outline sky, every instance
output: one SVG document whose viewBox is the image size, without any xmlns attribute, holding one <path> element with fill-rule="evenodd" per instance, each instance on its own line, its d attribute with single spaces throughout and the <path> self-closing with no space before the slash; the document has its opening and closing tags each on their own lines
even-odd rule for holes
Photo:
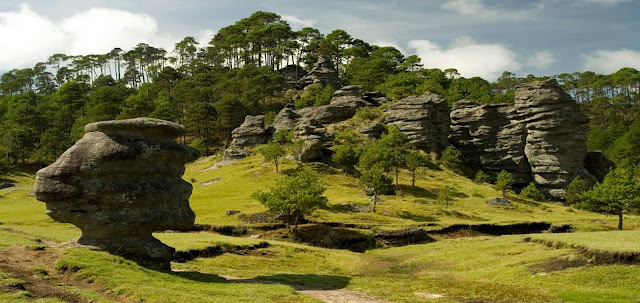
<svg viewBox="0 0 640 303">
<path fill-rule="evenodd" d="M 417 54 L 426 68 L 456 68 L 463 77 L 479 76 L 493 82 L 506 70 L 523 77 L 529 74 L 537 76 L 586 71 L 607 74 L 624 67 L 640 68 L 640 0 L 526 0 L 518 1 L 476 0 L 333 0 L 314 1 L 294 0 L 47 0 L 1 0 L 0 5 L 0 74 L 15 68 L 33 67 L 37 62 L 46 61 L 51 54 L 81 55 L 107 52 L 117 47 L 127 50 L 142 42 L 171 51 L 175 43 L 187 36 L 194 36 L 202 45 L 206 45 L 218 30 L 258 11 L 276 12 L 296 30 L 306 26 L 316 27 L 325 35 L 335 29 L 345 30 L 353 37 L 381 46 L 395 46 L 407 56 Z"/>
</svg>

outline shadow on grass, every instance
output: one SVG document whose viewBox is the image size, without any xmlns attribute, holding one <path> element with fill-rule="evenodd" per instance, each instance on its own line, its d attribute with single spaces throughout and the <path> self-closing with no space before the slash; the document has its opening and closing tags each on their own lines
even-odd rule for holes
<svg viewBox="0 0 640 303">
<path fill-rule="evenodd" d="M 292 287 L 297 290 L 331 290 L 342 289 L 349 285 L 351 278 L 342 276 L 307 274 L 279 274 L 264 276 L 259 276 L 255 278 L 239 278 L 228 276 L 220 276 L 213 274 L 209 274 L 198 272 L 167 271 L 167 273 L 177 277 L 197 282 L 208 283 L 236 283 L 282 285 L 287 285 Z"/>
<path fill-rule="evenodd" d="M 421 215 L 407 212 L 403 212 L 398 215 L 399 218 L 410 220 L 417 222 L 435 222 L 439 220 L 437 217 L 429 215 Z"/>
<path fill-rule="evenodd" d="M 537 207 L 539 207 L 544 204 L 542 204 L 539 202 L 523 199 L 517 196 L 511 195 L 509 195 L 508 198 L 509 201 L 512 202 L 524 204 Z"/>
<path fill-rule="evenodd" d="M 443 215 L 444 215 L 461 219 L 476 221 L 488 221 L 488 219 L 484 218 L 474 215 L 469 215 L 456 210 L 442 210 L 439 212 Z"/>
<path fill-rule="evenodd" d="M 409 185 L 399 184 L 397 187 L 397 191 L 400 193 L 420 198 L 436 199 L 437 197 L 437 193 L 428 190 L 420 187 L 413 187 Z"/>
</svg>

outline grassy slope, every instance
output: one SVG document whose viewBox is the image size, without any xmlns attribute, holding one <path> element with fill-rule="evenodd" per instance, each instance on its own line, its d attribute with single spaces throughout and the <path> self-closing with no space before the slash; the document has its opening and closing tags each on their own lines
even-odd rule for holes
<svg viewBox="0 0 640 303">
<path fill-rule="evenodd" d="M 553 249 L 540 244 L 523 242 L 523 236 L 505 236 L 451 239 L 430 244 L 375 250 L 362 254 L 339 250 L 332 250 L 270 240 L 272 246 L 243 255 L 227 254 L 213 258 L 201 258 L 173 267 L 188 271 L 178 274 L 146 270 L 128 261 L 104 253 L 79 250 L 67 250 L 67 256 L 58 262 L 58 266 L 66 265 L 79 270 L 73 274 L 75 278 L 95 282 L 115 294 L 133 301 L 170 302 L 175 300 L 222 302 L 232 299 L 238 302 L 313 302 L 308 298 L 294 293 L 292 287 L 281 285 L 234 283 L 224 281 L 216 275 L 226 275 L 307 285 L 354 289 L 396 302 L 445 302 L 466 299 L 488 299 L 508 301 L 626 302 L 640 299 L 640 266 L 593 266 L 572 268 L 546 273 L 540 272 L 535 266 L 554 259 L 573 260 L 581 257 L 569 249 Z M 319 220 L 375 224 L 383 228 L 392 228 L 436 222 L 440 226 L 456 223 L 500 223 L 534 221 L 546 221 L 558 224 L 572 223 L 582 230 L 613 229 L 617 218 L 584 212 L 550 203 L 539 203 L 511 198 L 516 201 L 513 208 L 498 208 L 486 206 L 483 201 L 499 194 L 488 186 L 476 184 L 447 171 L 425 171 L 418 178 L 419 190 L 403 187 L 398 196 L 385 196 L 378 213 L 347 213 L 321 209 L 313 217 Z M 225 217 L 225 210 L 235 209 L 247 213 L 262 211 L 263 207 L 249 197 L 252 191 L 268 188 L 280 176 L 273 173 L 273 165 L 265 165 L 256 156 L 221 168 L 204 172 L 216 159 L 189 164 L 185 180 L 196 179 L 191 204 L 197 215 L 197 222 L 211 224 L 239 224 L 237 216 Z M 0 250 L 16 245 L 39 246 L 38 238 L 62 242 L 79 236 L 79 231 L 71 225 L 56 223 L 44 214 L 44 205 L 29 194 L 33 181 L 33 174 L 14 173 L 5 177 L 19 183 L 17 188 L 0 190 Z M 638 231 L 535 235 L 600 248 L 637 249 Z M 243 245 L 256 243 L 261 240 L 229 237 L 208 233 L 175 234 L 167 233 L 155 235 L 164 242 L 180 250 L 204 248 L 215 245 Z M 367 199 L 358 188 L 355 180 L 338 172 L 329 172 L 321 176 L 328 185 L 327 195 L 331 205 L 348 203 L 367 204 Z M 444 184 L 453 184 L 466 195 L 457 199 L 447 211 L 433 199 L 435 191 Z M 25 294 L 0 292 L 0 302 L 16 298 L 23 301 Z M 431 293 L 445 295 L 440 299 L 422 299 L 414 293 Z M 627 229 L 640 226 L 637 216 L 626 220 Z M 198 183 L 222 177 L 219 182 L 205 187 Z M 409 184 L 409 176 L 403 173 L 400 184 Z M 293 167 L 292 163 L 286 163 L 284 169 Z"/>
</svg>

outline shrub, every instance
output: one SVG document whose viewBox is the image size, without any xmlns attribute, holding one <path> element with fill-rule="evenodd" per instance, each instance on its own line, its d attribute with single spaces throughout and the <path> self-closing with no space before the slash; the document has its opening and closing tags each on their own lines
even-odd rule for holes
<svg viewBox="0 0 640 303">
<path fill-rule="evenodd" d="M 520 192 L 519 196 L 526 198 L 532 199 L 538 201 L 543 201 L 544 199 L 544 195 L 538 190 L 533 182 L 532 182 Z"/>
<path fill-rule="evenodd" d="M 511 187 L 515 182 L 515 181 L 512 174 L 504 170 L 502 170 L 498 175 L 496 179 L 496 183 L 495 186 L 496 190 L 502 191 L 503 198 L 506 194 L 506 191 L 510 189 L 511 189 Z"/>
<path fill-rule="evenodd" d="M 573 205 L 579 203 L 582 199 L 584 195 L 589 189 L 586 183 L 582 178 L 578 176 L 578 177 L 574 178 L 565 191 L 563 197 L 568 205 Z"/>
<path fill-rule="evenodd" d="M 379 108 L 375 107 L 363 107 L 365 108 L 361 108 L 356 111 L 356 117 L 357 117 L 363 120 L 374 120 L 379 118 L 382 116 L 382 112 Z"/>
<path fill-rule="evenodd" d="M 478 184 L 487 183 L 491 182 L 490 181 L 490 176 L 482 171 L 483 170 L 479 170 L 476 174 L 474 178 L 474 182 Z"/>
<path fill-rule="evenodd" d="M 442 154 L 440 161 L 442 165 L 456 172 L 462 171 L 464 164 L 461 152 L 454 147 L 454 146 L 449 145 Z"/>
</svg>

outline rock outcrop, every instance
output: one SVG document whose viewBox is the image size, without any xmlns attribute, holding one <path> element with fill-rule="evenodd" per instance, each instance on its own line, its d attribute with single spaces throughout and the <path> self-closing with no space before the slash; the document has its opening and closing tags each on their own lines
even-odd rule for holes
<svg viewBox="0 0 640 303">
<path fill-rule="evenodd" d="M 586 137 L 588 118 L 581 113 L 578 105 L 558 84 L 555 79 L 522 84 L 516 88 L 515 104 L 484 105 L 466 101 L 460 101 L 455 104 L 451 113 L 451 143 L 459 149 L 474 169 L 482 169 L 489 173 L 495 173 L 505 170 L 513 174 L 519 186 L 523 186 L 533 181 L 541 192 L 555 198 L 561 198 L 563 191 L 574 178 L 579 176 L 589 183 L 595 182 L 594 176 L 590 174 L 585 166 L 585 162 L 590 163 L 594 174 L 603 174 L 610 165 L 603 159 L 593 156 L 587 160 Z"/>
<path fill-rule="evenodd" d="M 82 235 L 76 242 L 147 262 L 167 268 L 174 249 L 162 243 L 152 236 L 152 232 L 168 230 L 189 230 L 193 224 L 195 217 L 188 200 L 193 186 L 182 179 L 185 163 L 195 160 L 198 156 L 197 150 L 176 143 L 174 139 L 184 133 L 184 128 L 177 124 L 159 119 L 139 118 L 135 119 L 92 123 L 85 126 L 86 135 L 73 146 L 61 155 L 58 161 L 37 172 L 34 192 L 37 199 L 46 203 L 47 214 L 56 221 L 75 225 L 82 230 Z"/>
<path fill-rule="evenodd" d="M 335 92 L 334 96 L 328 105 L 309 107 L 298 110 L 297 113 L 305 117 L 314 119 L 324 124 L 331 124 L 345 121 L 353 117 L 358 109 L 364 107 L 371 106 L 373 105 L 362 98 L 362 88 L 359 86 L 348 86 Z"/>
<path fill-rule="evenodd" d="M 318 61 L 314 65 L 307 75 L 300 79 L 297 84 L 301 89 L 309 85 L 319 83 L 326 86 L 327 85 L 334 87 L 337 87 L 339 82 L 338 73 L 330 57 L 325 55 L 319 57 Z"/>
<path fill-rule="evenodd" d="M 525 122 L 527 131 L 526 145 L 524 150 L 531 168 L 535 182 L 541 191 L 556 198 L 562 197 L 564 190 L 575 177 L 579 176 L 588 182 L 594 182 L 595 178 L 584 168 L 584 160 L 587 155 L 586 143 L 588 127 L 588 118 L 581 112 L 578 104 L 560 87 L 555 79 L 519 85 L 516 89 L 515 100 L 515 109 L 519 116 Z"/>
<path fill-rule="evenodd" d="M 450 119 L 448 106 L 444 98 L 436 94 L 428 92 L 421 96 L 411 96 L 403 99 L 391 104 L 386 108 L 385 112 L 387 116 L 385 123 L 389 125 L 396 125 L 401 131 L 407 135 L 409 139 L 417 148 L 421 149 L 435 157 L 440 153 L 448 146 L 449 124 Z"/>
<path fill-rule="evenodd" d="M 333 134 L 327 132 L 325 128 L 321 123 L 314 119 L 308 118 L 302 118 L 294 129 L 293 141 L 301 140 L 304 141 L 304 147 L 300 155 L 300 159 L 304 162 L 314 161 L 322 159 L 325 155 L 324 147 L 325 143 L 332 141 L 334 138 Z"/>
<path fill-rule="evenodd" d="M 367 92 L 363 93 L 363 98 L 368 102 L 374 105 L 375 106 L 379 106 L 383 104 L 391 101 L 391 99 L 387 97 L 385 93 L 379 91 L 376 91 L 372 92 Z"/>
<path fill-rule="evenodd" d="M 298 114 L 295 110 L 295 106 L 291 103 L 285 106 L 276 116 L 274 120 L 273 126 L 276 132 L 284 130 L 285 131 L 289 131 L 294 129 L 299 120 L 302 116 Z"/>
<path fill-rule="evenodd" d="M 273 131 L 272 129 L 265 128 L 264 119 L 264 115 L 253 116 L 248 115 L 240 126 L 232 131 L 232 141 L 228 149 L 224 153 L 224 160 L 235 160 L 247 157 L 249 153 L 246 149 L 254 147 L 268 142 L 272 135 Z"/>
<path fill-rule="evenodd" d="M 517 187 L 523 187 L 532 181 L 531 170 L 524 152 L 526 135 L 526 125 L 519 117 L 513 106 L 505 104 L 489 105 L 462 100 L 455 103 L 450 114 L 451 120 L 451 131 L 449 139 L 454 146 L 460 150 L 469 165 L 474 171 L 481 170 L 492 175 L 497 175 L 500 171 L 505 170 L 513 174 Z"/>
</svg>

